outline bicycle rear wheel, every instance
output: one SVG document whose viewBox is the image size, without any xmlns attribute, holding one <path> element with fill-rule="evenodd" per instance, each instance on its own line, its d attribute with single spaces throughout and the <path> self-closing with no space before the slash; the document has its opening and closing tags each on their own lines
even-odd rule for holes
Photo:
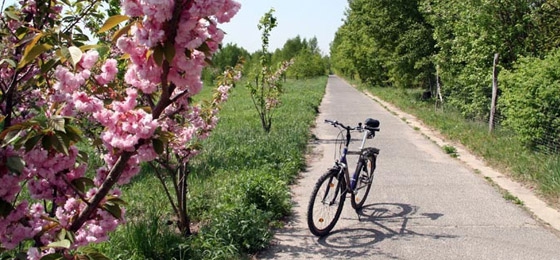
<svg viewBox="0 0 560 260">
<path fill-rule="evenodd" d="M 376 156 L 377 155 L 373 154 L 368 156 L 364 156 L 358 163 L 356 171 L 359 171 L 356 185 L 351 195 L 351 203 L 353 208 L 358 210 L 362 208 L 366 200 L 371 188 L 373 182 L 374 176 L 374 172 L 376 165 Z"/>
<path fill-rule="evenodd" d="M 313 190 L 308 207 L 307 218 L 308 226 L 312 234 L 319 236 L 325 236 L 333 229 L 341 214 L 343 208 L 346 191 L 344 177 L 337 178 L 338 173 L 339 173 L 337 169 L 331 169 L 319 178 Z"/>
</svg>

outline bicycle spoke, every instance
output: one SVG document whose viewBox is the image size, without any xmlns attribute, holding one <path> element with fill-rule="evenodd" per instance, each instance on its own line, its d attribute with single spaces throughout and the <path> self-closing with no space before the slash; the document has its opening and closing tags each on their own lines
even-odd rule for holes
<svg viewBox="0 0 560 260">
<path fill-rule="evenodd" d="M 308 209 L 308 225 L 312 233 L 318 236 L 322 236 L 328 234 L 332 229 L 336 223 L 340 215 L 343 204 L 343 199 L 340 186 L 344 183 L 339 183 L 339 180 L 334 175 L 338 173 L 335 171 L 328 172 L 320 178 L 316 185 L 312 194 Z"/>
</svg>

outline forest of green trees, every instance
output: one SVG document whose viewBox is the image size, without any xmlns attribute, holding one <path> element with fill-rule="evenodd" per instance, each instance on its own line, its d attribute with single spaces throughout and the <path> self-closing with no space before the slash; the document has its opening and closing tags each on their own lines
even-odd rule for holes
<svg viewBox="0 0 560 260">
<path fill-rule="evenodd" d="M 557 147 L 560 142 L 560 35 L 560 0 L 348 0 L 344 23 L 337 31 L 330 50 L 331 68 L 334 72 L 345 77 L 357 79 L 369 85 L 402 88 L 422 88 L 433 91 L 437 74 L 447 107 L 455 108 L 468 119 L 488 119 L 492 93 L 492 72 L 494 55 L 499 53 L 498 74 L 499 89 L 498 110 L 502 124 L 516 130 L 529 145 L 537 144 L 544 137 L 550 138 Z"/>
</svg>

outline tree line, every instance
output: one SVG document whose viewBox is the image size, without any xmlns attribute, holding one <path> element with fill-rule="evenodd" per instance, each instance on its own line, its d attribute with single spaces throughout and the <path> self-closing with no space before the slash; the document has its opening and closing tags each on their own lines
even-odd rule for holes
<svg viewBox="0 0 560 260">
<path fill-rule="evenodd" d="M 336 32 L 330 51 L 332 69 L 337 73 L 375 86 L 434 89 L 437 79 L 442 87 L 442 93 L 449 107 L 455 108 L 468 119 L 488 119 L 492 89 L 492 71 L 494 54 L 499 54 L 499 72 L 500 96 L 498 102 L 499 113 L 503 116 L 502 123 L 515 129 L 530 146 L 539 143 L 544 136 L 553 136 L 553 143 L 560 143 L 560 94 L 559 52 L 560 36 L 557 29 L 560 24 L 560 1 L 555 0 L 357 0 L 349 0 L 343 25 Z"/>
<path fill-rule="evenodd" d="M 212 65 L 206 68 L 203 77 L 206 82 L 211 81 L 227 67 L 231 67 L 243 60 L 244 64 L 243 74 L 250 77 L 259 71 L 261 56 L 268 55 L 267 59 L 271 61 L 271 65 L 279 67 L 283 61 L 293 60 L 293 64 L 288 69 L 285 74 L 286 77 L 298 79 L 327 75 L 329 68 L 329 56 L 323 55 L 318 45 L 317 37 L 307 39 L 299 36 L 286 40 L 282 48 L 278 48 L 274 51 L 269 53 L 263 53 L 262 49 L 251 53 L 242 47 L 235 44 L 229 43 L 223 46 L 212 58 Z"/>
</svg>

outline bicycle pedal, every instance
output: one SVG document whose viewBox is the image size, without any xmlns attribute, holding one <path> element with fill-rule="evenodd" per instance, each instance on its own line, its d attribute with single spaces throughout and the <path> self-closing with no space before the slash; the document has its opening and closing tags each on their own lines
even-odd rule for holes
<svg viewBox="0 0 560 260">
<path fill-rule="evenodd" d="M 363 183 L 368 184 L 370 184 L 372 182 L 371 178 L 370 178 L 366 176 L 361 176 L 360 179 Z"/>
</svg>

